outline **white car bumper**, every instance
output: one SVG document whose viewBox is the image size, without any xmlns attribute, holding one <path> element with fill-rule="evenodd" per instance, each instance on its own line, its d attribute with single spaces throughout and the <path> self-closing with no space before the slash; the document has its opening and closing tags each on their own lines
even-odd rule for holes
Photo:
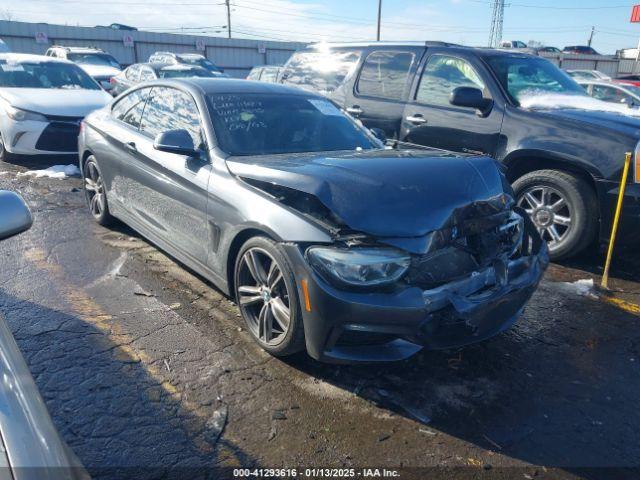
<svg viewBox="0 0 640 480">
<path fill-rule="evenodd" d="M 77 138 L 79 130 L 79 119 L 72 118 L 45 122 L 35 121 L 15 121 L 5 115 L 0 115 L 0 130 L 5 148 L 9 153 L 23 155 L 38 155 L 42 154 L 55 155 L 77 154 Z"/>
</svg>

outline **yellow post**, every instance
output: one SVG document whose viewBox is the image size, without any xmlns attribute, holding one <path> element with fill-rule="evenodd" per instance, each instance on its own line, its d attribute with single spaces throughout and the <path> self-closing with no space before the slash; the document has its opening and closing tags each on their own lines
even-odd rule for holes
<svg viewBox="0 0 640 480">
<path fill-rule="evenodd" d="M 604 271 L 602 279 L 601 286 L 604 290 L 608 288 L 608 284 L 609 272 L 616 235 L 625 192 L 629 168 L 631 163 L 632 153 L 628 152 L 626 155 L 619 192 L 612 228 Z"/>
</svg>

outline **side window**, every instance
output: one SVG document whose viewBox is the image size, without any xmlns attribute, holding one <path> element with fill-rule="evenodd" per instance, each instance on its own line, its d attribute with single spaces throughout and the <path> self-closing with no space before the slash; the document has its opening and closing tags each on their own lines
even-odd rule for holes
<svg viewBox="0 0 640 480">
<path fill-rule="evenodd" d="M 592 96 L 597 99 L 608 102 L 617 103 L 625 103 L 630 104 L 630 97 L 624 92 L 620 90 L 613 87 L 601 85 L 592 85 Z"/>
<path fill-rule="evenodd" d="M 271 83 L 275 83 L 277 78 L 277 69 L 273 68 L 265 68 L 262 73 L 261 80 L 261 81 Z"/>
<path fill-rule="evenodd" d="M 112 108 L 112 116 L 136 129 L 140 127 L 141 116 L 144 109 L 147 98 L 151 89 L 149 88 L 142 88 L 134 91 L 120 99 Z"/>
<path fill-rule="evenodd" d="M 140 65 L 132 65 L 126 69 L 125 75 L 128 80 L 130 81 L 137 82 L 139 78 L 140 69 Z"/>
<path fill-rule="evenodd" d="M 192 137 L 196 148 L 201 147 L 203 142 L 199 114 L 195 101 L 189 94 L 173 88 L 165 87 L 154 87 L 144 112 L 141 127 L 141 132 L 153 139 L 160 133 L 172 130 L 186 129 Z"/>
<path fill-rule="evenodd" d="M 357 86 L 357 92 L 362 95 L 399 100 L 403 97 L 410 68 L 414 58 L 413 54 L 408 52 L 376 51 L 367 56 L 361 71 Z"/>
<path fill-rule="evenodd" d="M 141 67 L 140 74 L 140 81 L 142 82 L 152 80 L 154 80 L 156 77 L 152 69 L 148 67 Z"/>
<path fill-rule="evenodd" d="M 248 76 L 248 79 L 251 80 L 259 80 L 261 71 L 263 69 L 257 68 L 253 68 L 250 72 Z"/>
<path fill-rule="evenodd" d="M 361 51 L 336 50 L 327 52 L 322 51 L 300 52 L 293 55 L 284 69 L 281 77 L 282 83 L 294 85 L 301 88 L 325 94 L 331 93 L 340 87 L 354 72 L 360 59 Z"/>
<path fill-rule="evenodd" d="M 466 61 L 459 58 L 442 55 L 434 55 L 428 60 L 421 78 L 418 90 L 416 96 L 416 100 L 421 103 L 436 105 L 450 105 L 449 100 L 450 94 L 455 88 L 462 87 L 473 87 L 484 91 L 485 87 L 484 83 L 473 67 Z"/>
</svg>

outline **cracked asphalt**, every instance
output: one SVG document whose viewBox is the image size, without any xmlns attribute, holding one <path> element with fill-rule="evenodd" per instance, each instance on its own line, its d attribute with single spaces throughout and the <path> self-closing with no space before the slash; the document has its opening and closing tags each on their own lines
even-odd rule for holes
<svg viewBox="0 0 640 480">
<path fill-rule="evenodd" d="M 228 478 L 232 473 L 222 467 L 401 467 L 405 478 L 446 478 L 638 478 L 640 459 L 640 328 L 640 284 L 640 253 L 620 253 L 612 270 L 614 299 L 578 295 L 574 280 L 599 277 L 602 254 L 596 252 L 551 268 L 515 328 L 489 341 L 454 351 L 423 351 L 408 361 L 383 366 L 337 366 L 320 364 L 301 354 L 285 360 L 273 359 L 253 344 L 232 301 L 123 225 L 108 230 L 95 224 L 86 212 L 80 179 L 36 178 L 18 175 L 29 166 L 0 163 L 0 188 L 21 192 L 34 212 L 33 229 L 0 244 L 0 312 L 12 330 L 60 433 L 94 478 Z"/>
</svg>

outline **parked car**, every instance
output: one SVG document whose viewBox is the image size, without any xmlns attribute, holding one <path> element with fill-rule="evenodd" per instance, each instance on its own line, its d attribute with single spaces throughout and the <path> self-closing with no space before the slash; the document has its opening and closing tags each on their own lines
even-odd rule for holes
<svg viewBox="0 0 640 480">
<path fill-rule="evenodd" d="M 69 60 L 77 64 L 99 83 L 108 92 L 111 88 L 110 80 L 121 72 L 121 66 L 113 56 L 98 48 L 78 47 L 53 46 L 47 50 L 45 55 L 57 58 Z"/>
<path fill-rule="evenodd" d="M 314 359 L 336 362 L 404 359 L 423 347 L 446 348 L 479 341 L 502 331 L 514 322 L 536 287 L 548 262 L 546 247 L 525 214 L 515 206 L 512 191 L 494 160 L 431 150 L 388 150 L 377 138 L 323 96 L 297 89 L 257 81 L 193 79 L 157 81 L 134 89 L 86 119 L 80 139 L 80 159 L 89 211 L 96 221 L 106 226 L 116 216 L 234 298 L 254 340 L 272 355 L 287 355 L 305 348 Z"/>
<path fill-rule="evenodd" d="M 247 80 L 260 81 L 270 83 L 277 83 L 279 75 L 282 71 L 282 67 L 278 66 L 258 66 L 253 68 L 247 76 Z"/>
<path fill-rule="evenodd" d="M 537 54 L 537 50 L 534 48 L 529 46 L 521 41 L 514 40 L 510 41 L 502 41 L 498 47 L 502 49 L 508 49 L 528 53 L 533 54 Z"/>
<path fill-rule="evenodd" d="M 589 46 L 567 46 L 563 49 L 562 53 L 569 54 L 581 54 L 596 55 L 600 55 L 596 50 Z"/>
<path fill-rule="evenodd" d="M 579 84 L 586 90 L 589 95 L 595 98 L 606 102 L 626 105 L 633 108 L 640 108 L 640 87 L 632 85 L 618 84 L 609 82 L 595 81 L 585 81 L 579 80 Z"/>
<path fill-rule="evenodd" d="M 538 53 L 545 53 L 558 54 L 563 53 L 561 52 L 563 51 L 556 47 L 550 46 L 545 46 L 541 47 L 538 47 L 534 48 L 536 49 Z"/>
<path fill-rule="evenodd" d="M 597 238 L 608 239 L 615 196 L 626 152 L 636 152 L 635 161 L 640 169 L 640 120 L 616 113 L 579 110 L 586 93 L 574 80 L 544 58 L 505 50 L 477 49 L 436 42 L 421 44 L 380 43 L 323 44 L 293 53 L 281 76 L 283 83 L 323 93 L 366 125 L 383 129 L 388 136 L 402 141 L 460 152 L 474 152 L 489 155 L 503 163 L 509 180 L 513 183 L 518 203 L 528 210 L 549 246 L 553 258 L 567 257 L 579 253 Z M 629 242 L 640 233 L 640 184 L 629 184 L 622 224 Z M 559 108 L 567 98 L 573 101 L 573 105 Z M 535 104 L 537 98 L 547 99 L 546 103 Z"/>
<path fill-rule="evenodd" d="M 26 363 L 4 318 L 0 314 L 0 369 L 2 376 L 0 383 L 0 407 L 2 411 L 0 418 L 0 466 L 3 472 L 3 478 L 23 480 L 40 478 L 66 480 L 89 480 L 89 476 L 75 455 L 58 434 Z M 29 229 L 32 223 L 32 217 L 28 207 L 20 196 L 13 192 L 0 190 L 0 240 L 4 240 Z"/>
<path fill-rule="evenodd" d="M 109 28 L 114 30 L 129 31 L 137 31 L 139 30 L 135 27 L 126 25 L 118 23 L 113 23 L 107 26 L 97 26 L 100 28 Z"/>
<path fill-rule="evenodd" d="M 597 70 L 577 69 L 566 70 L 567 75 L 568 74 L 579 82 L 582 80 L 611 81 L 612 79 L 611 77 Z"/>
<path fill-rule="evenodd" d="M 504 41 L 500 42 L 500 48 L 503 48 L 524 49 L 528 48 L 527 44 L 521 41 L 514 40 L 510 40 L 508 41 Z"/>
<path fill-rule="evenodd" d="M 75 154 L 77 150 L 77 139 L 81 119 L 90 112 L 107 104 L 111 98 L 87 73 L 72 62 L 43 56 L 9 53 L 0 55 L 0 160 L 6 160 L 13 154 L 36 155 Z"/>
<path fill-rule="evenodd" d="M 170 65 L 179 65 L 198 66 L 207 69 L 214 75 L 228 77 L 228 75 L 224 74 L 224 70 L 216 65 L 210 60 L 201 54 L 189 53 L 183 53 L 179 54 L 170 52 L 156 52 L 150 56 L 148 62 L 151 63 L 162 63 Z"/>
<path fill-rule="evenodd" d="M 153 64 L 149 63 L 135 64 L 128 67 L 119 75 L 112 79 L 112 92 L 115 97 L 127 89 L 142 82 L 159 79 L 168 78 L 207 77 L 212 78 L 217 76 L 213 74 L 208 70 L 198 66 L 182 65 L 183 64 L 170 65 L 159 63 Z"/>
<path fill-rule="evenodd" d="M 628 75 L 624 75 L 620 76 L 613 81 L 616 83 L 628 84 L 631 85 L 640 86 L 640 75 L 635 74 L 632 74 Z"/>
</svg>

